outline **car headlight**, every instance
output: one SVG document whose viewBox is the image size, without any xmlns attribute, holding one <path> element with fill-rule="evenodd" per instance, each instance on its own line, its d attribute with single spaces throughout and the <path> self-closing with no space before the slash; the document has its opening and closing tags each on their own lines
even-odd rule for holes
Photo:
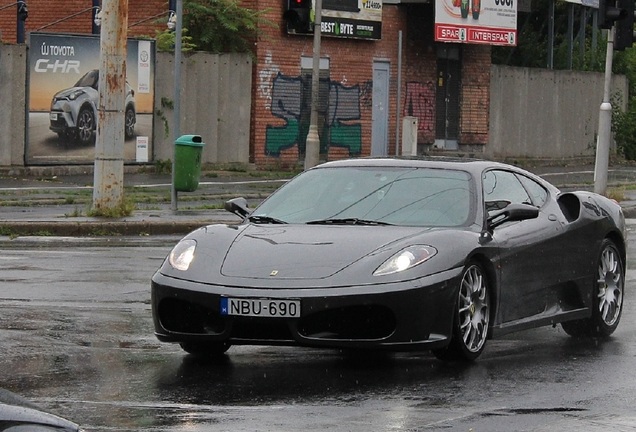
<svg viewBox="0 0 636 432">
<path fill-rule="evenodd" d="M 196 241 L 189 239 L 179 242 L 173 249 L 169 255 L 169 261 L 172 267 L 178 270 L 184 271 L 188 270 L 189 267 L 194 258 L 194 256 L 196 245 Z"/>
<path fill-rule="evenodd" d="M 72 101 L 84 94 L 84 91 L 82 90 L 76 90 L 74 91 L 68 95 L 68 99 Z"/>
<path fill-rule="evenodd" d="M 426 245 L 414 245 L 406 248 L 394 255 L 377 268 L 372 275 L 378 276 L 387 275 L 400 272 L 409 269 L 426 261 L 435 255 L 438 251 L 434 247 Z"/>
</svg>

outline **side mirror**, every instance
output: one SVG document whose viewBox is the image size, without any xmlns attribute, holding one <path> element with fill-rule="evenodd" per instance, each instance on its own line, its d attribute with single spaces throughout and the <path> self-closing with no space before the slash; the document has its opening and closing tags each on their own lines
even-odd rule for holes
<svg viewBox="0 0 636 432">
<path fill-rule="evenodd" d="M 226 201 L 224 205 L 225 210 L 232 213 L 237 215 L 237 216 L 245 218 L 250 212 L 246 198 L 240 197 Z"/>
<path fill-rule="evenodd" d="M 519 221 L 537 218 L 539 214 L 539 210 L 538 208 L 528 204 L 511 204 L 504 208 L 504 209 L 493 212 L 488 218 L 488 228 L 493 229 L 507 222 L 515 221 Z"/>
</svg>

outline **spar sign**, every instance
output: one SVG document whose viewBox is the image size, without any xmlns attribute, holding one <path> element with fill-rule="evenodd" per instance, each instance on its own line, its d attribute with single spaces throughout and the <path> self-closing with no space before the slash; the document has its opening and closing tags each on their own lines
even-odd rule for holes
<svg viewBox="0 0 636 432">
<path fill-rule="evenodd" d="M 517 45 L 517 0 L 435 0 L 435 40 L 441 42 L 466 43 L 513 46 Z"/>
</svg>

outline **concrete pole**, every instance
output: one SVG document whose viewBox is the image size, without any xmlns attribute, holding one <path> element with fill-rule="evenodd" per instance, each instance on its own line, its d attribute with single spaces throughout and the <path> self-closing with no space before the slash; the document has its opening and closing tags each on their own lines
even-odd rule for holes
<svg viewBox="0 0 636 432">
<path fill-rule="evenodd" d="M 315 0 L 315 17 L 314 28 L 313 51 L 312 89 L 311 92 L 311 112 L 309 132 L 306 139 L 305 154 L 305 162 L 304 167 L 306 170 L 319 164 L 320 157 L 320 140 L 318 132 L 318 117 L 319 95 L 319 72 L 321 41 L 321 24 L 322 0 Z"/>
<path fill-rule="evenodd" d="M 612 107 L 610 100 L 613 54 L 614 26 L 608 33 L 608 38 L 606 55 L 603 101 L 600 106 L 599 119 L 599 126 L 597 142 L 594 181 L 594 192 L 600 194 L 605 195 L 607 187 L 607 183 L 609 160 L 609 154 L 611 135 L 611 129 Z"/>
<path fill-rule="evenodd" d="M 124 177 L 123 173 L 124 147 L 124 120 L 126 81 L 126 62 L 128 10 L 128 0 L 103 0 L 102 7 L 99 82 L 99 95 L 96 145 L 95 150 L 93 206 L 94 210 L 116 209 L 122 205 L 123 199 Z"/>
</svg>

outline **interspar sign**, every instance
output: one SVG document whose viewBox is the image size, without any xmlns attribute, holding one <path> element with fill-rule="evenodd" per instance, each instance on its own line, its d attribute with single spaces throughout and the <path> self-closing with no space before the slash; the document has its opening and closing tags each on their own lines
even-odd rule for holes
<svg viewBox="0 0 636 432">
<path fill-rule="evenodd" d="M 435 40 L 441 42 L 466 43 L 513 46 L 517 45 L 517 9 L 516 0 L 436 0 L 435 25 Z"/>
</svg>

